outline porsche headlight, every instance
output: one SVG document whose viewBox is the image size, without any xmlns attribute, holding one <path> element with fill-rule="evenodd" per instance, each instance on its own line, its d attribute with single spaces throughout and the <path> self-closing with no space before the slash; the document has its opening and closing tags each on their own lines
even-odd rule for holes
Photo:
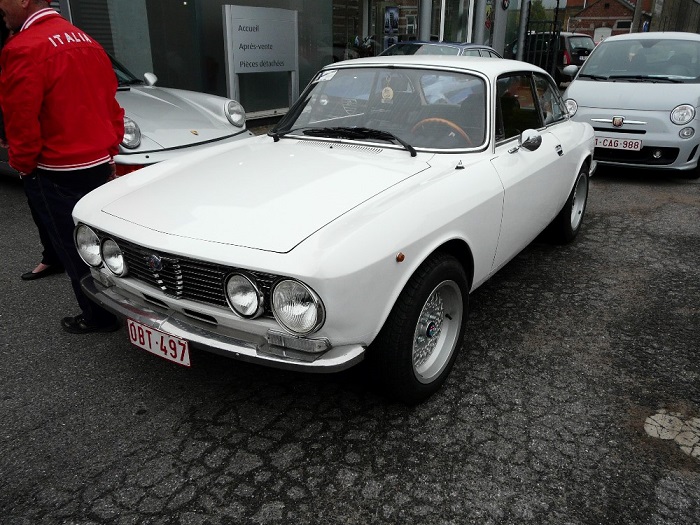
<svg viewBox="0 0 700 525">
<path fill-rule="evenodd" d="M 126 116 L 124 116 L 124 136 L 121 144 L 126 148 L 133 149 L 139 146 L 141 142 L 141 134 L 139 126 L 133 120 Z"/>
<path fill-rule="evenodd" d="M 691 105 L 686 104 L 682 104 L 673 109 L 670 115 L 671 120 L 674 124 L 679 125 L 684 125 L 690 122 L 695 116 L 695 108 Z"/>
<path fill-rule="evenodd" d="M 572 117 L 576 114 L 578 107 L 577 102 L 573 99 L 567 99 L 566 98 L 565 103 L 569 116 Z"/>
<path fill-rule="evenodd" d="M 127 271 L 127 266 L 122 251 L 114 239 L 107 239 L 102 244 L 101 251 L 102 259 L 106 267 L 115 275 L 121 277 L 125 275 Z"/>
<path fill-rule="evenodd" d="M 244 108 L 242 106 L 239 102 L 233 100 L 229 100 L 225 105 L 224 112 L 227 118 L 234 126 L 239 127 L 243 127 L 246 121 Z"/>
<path fill-rule="evenodd" d="M 280 324 L 294 334 L 303 335 L 313 333 L 321 327 L 325 319 L 325 313 L 323 305 L 319 297 L 308 287 L 300 282 L 286 279 L 278 282 L 274 287 L 271 294 L 272 310 L 275 317 Z"/>
<path fill-rule="evenodd" d="M 263 312 L 264 304 L 263 295 L 253 280 L 242 274 L 233 274 L 227 279 L 225 287 L 226 297 L 230 306 L 236 314 L 244 318 L 251 318 L 256 317 Z"/>
<path fill-rule="evenodd" d="M 90 266 L 95 267 L 99 267 L 102 262 L 100 251 L 100 240 L 96 233 L 90 227 L 80 223 L 76 228 L 74 232 L 74 240 L 78 252 L 83 261 Z"/>
</svg>

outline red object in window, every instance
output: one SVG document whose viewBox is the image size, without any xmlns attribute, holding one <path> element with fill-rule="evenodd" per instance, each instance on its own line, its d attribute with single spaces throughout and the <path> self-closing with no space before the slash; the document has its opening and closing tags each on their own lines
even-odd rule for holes
<svg viewBox="0 0 700 525">
<path fill-rule="evenodd" d="M 566 66 L 571 64 L 571 57 L 568 51 L 565 50 L 563 56 L 563 65 Z"/>
<path fill-rule="evenodd" d="M 116 176 L 119 177 L 138 170 L 145 166 L 141 165 L 126 165 L 116 163 Z"/>
</svg>

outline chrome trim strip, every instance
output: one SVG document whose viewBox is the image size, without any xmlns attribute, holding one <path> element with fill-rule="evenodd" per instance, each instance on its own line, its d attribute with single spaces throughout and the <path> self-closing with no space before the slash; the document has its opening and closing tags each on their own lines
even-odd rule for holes
<svg viewBox="0 0 700 525">
<path fill-rule="evenodd" d="M 624 120 L 623 126 L 626 125 L 647 125 L 648 123 L 644 121 L 643 121 Z M 612 119 L 594 118 L 589 119 L 593 122 L 597 122 L 610 124 L 612 125 L 613 120 Z"/>
<path fill-rule="evenodd" d="M 277 368 L 309 372 L 328 373 L 342 371 L 358 363 L 364 359 L 365 348 L 359 345 L 350 345 L 332 348 L 318 357 L 306 355 L 301 357 L 300 352 L 293 352 L 296 357 L 291 357 L 292 352 L 284 348 L 269 345 L 264 337 L 250 336 L 250 340 L 231 336 L 214 331 L 203 323 L 201 327 L 172 311 L 160 312 L 139 304 L 125 296 L 116 292 L 114 287 L 105 287 L 93 279 L 90 274 L 81 280 L 81 286 L 88 297 L 121 318 L 130 318 L 144 325 L 161 330 L 171 335 L 185 339 L 194 347 L 231 358 Z"/>
</svg>

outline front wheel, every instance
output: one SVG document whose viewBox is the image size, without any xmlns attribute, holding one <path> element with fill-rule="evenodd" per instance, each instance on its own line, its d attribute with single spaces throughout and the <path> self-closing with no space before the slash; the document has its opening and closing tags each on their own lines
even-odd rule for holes
<svg viewBox="0 0 700 525">
<path fill-rule="evenodd" d="M 588 165 L 584 164 L 580 169 L 574 186 L 564 206 L 549 226 L 547 231 L 552 241 L 558 244 L 565 244 L 572 241 L 577 235 L 581 227 L 587 203 L 589 187 Z"/>
<path fill-rule="evenodd" d="M 465 330 L 469 288 L 468 279 L 462 266 L 455 258 L 446 254 L 438 253 L 433 255 L 423 263 L 411 278 L 399 297 L 377 338 L 370 347 L 367 357 L 381 388 L 392 397 L 409 404 L 421 402 L 438 390 L 449 374 L 462 343 Z"/>
</svg>

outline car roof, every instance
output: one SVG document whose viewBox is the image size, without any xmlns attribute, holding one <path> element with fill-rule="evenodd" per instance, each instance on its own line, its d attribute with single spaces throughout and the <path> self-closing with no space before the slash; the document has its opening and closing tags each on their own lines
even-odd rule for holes
<svg viewBox="0 0 700 525">
<path fill-rule="evenodd" d="M 504 59 L 496 60 L 492 58 L 481 57 L 432 55 L 392 55 L 361 58 L 343 61 L 328 65 L 323 69 L 331 69 L 339 67 L 383 66 L 420 67 L 455 68 L 480 72 L 490 77 L 495 77 L 508 72 L 531 71 L 546 73 L 542 68 L 522 61 Z"/>
<path fill-rule="evenodd" d="M 626 33 L 625 34 L 610 36 L 604 39 L 602 42 L 622 40 L 659 39 L 678 40 L 689 40 L 700 41 L 700 35 L 695 33 L 666 31 L 660 31 L 656 32 Z"/>
<path fill-rule="evenodd" d="M 393 45 L 448 45 L 469 48 L 473 48 L 494 49 L 489 46 L 482 44 L 462 42 L 440 41 L 430 41 L 412 40 L 407 41 L 402 41 Z"/>
</svg>

